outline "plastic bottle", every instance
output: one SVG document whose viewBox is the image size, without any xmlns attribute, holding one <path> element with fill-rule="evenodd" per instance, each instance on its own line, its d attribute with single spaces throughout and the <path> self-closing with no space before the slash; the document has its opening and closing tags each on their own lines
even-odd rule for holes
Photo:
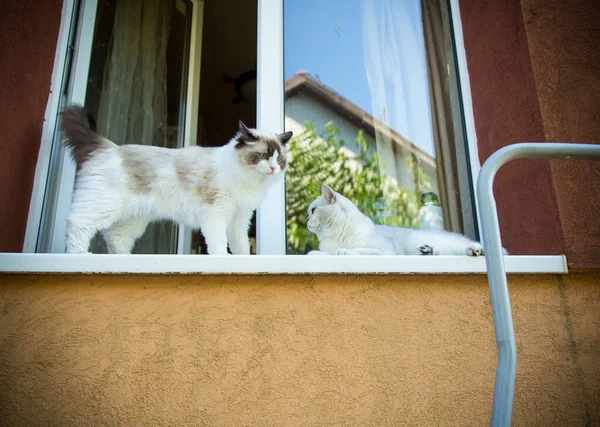
<svg viewBox="0 0 600 427">
<path fill-rule="evenodd" d="M 433 192 L 426 192 L 421 195 L 421 207 L 419 211 L 419 222 L 422 229 L 437 229 L 444 230 L 443 212 L 440 206 L 438 196 Z"/>
</svg>

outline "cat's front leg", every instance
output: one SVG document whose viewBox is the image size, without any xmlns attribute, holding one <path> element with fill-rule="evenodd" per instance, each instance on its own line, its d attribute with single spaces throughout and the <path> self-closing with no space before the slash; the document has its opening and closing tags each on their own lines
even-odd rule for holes
<svg viewBox="0 0 600 427">
<path fill-rule="evenodd" d="M 211 217 L 202 224 L 200 228 L 206 242 L 208 254 L 211 255 L 227 255 L 227 224 L 225 219 L 221 216 L 215 215 L 211 215 Z"/>
<path fill-rule="evenodd" d="M 250 255 L 250 247 L 248 233 L 249 226 L 252 215 L 252 211 L 249 212 L 237 213 L 228 228 L 227 233 L 227 237 L 232 254 L 237 255 Z"/>
</svg>

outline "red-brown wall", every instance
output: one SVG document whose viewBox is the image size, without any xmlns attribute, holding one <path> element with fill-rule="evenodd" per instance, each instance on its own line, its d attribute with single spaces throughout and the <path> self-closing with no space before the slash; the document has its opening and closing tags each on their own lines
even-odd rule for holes
<svg viewBox="0 0 600 427">
<path fill-rule="evenodd" d="M 547 141 L 562 141 L 600 144 L 600 1 L 592 0 L 569 2 L 554 0 L 522 0 L 523 13 L 546 138 Z M 600 211 L 600 161 L 551 161 L 551 167 L 567 257 L 572 265 L 579 268 L 600 268 L 600 221 L 597 216 Z"/>
<path fill-rule="evenodd" d="M 544 140 L 543 126 L 529 53 L 529 49 L 519 0 L 488 2 L 477 0 L 462 0 L 460 4 L 473 104 L 480 159 L 482 163 L 496 150 L 512 143 Z M 563 252 L 564 247 L 549 161 L 520 160 L 508 164 L 499 171 L 495 183 L 495 191 L 504 246 L 512 253 L 525 254 L 558 254 Z M 541 218 L 537 212 L 547 212 Z"/>
<path fill-rule="evenodd" d="M 0 164 L 0 252 L 21 252 L 22 248 L 35 170 L 41 136 L 43 120 L 49 92 L 62 7 L 62 0 L 21 1 L 17 0 L 7 0 L 2 2 L 0 17 L 0 57 L 2 61 L 0 68 Z"/>
<path fill-rule="evenodd" d="M 511 143 L 546 141 L 585 142 L 600 142 L 600 73 L 599 1 L 593 0 L 570 2 L 533 0 L 490 2 L 479 0 L 464 0 L 460 2 L 480 159 L 482 163 L 496 150 Z M 596 217 L 600 207 L 600 163 L 565 161 L 518 160 L 504 166 L 497 175 L 495 190 L 503 240 L 510 252 L 520 254 L 566 254 L 571 268 L 600 268 L 600 223 Z"/>
</svg>

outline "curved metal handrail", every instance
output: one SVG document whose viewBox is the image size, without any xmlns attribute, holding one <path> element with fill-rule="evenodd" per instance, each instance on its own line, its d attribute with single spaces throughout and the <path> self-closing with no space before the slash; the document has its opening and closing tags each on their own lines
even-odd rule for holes
<svg viewBox="0 0 600 427">
<path fill-rule="evenodd" d="M 513 159 L 565 159 L 600 160 L 600 145 L 563 143 L 519 143 L 504 147 L 491 155 L 484 163 L 479 173 L 477 184 L 477 202 L 479 209 L 490 293 L 498 352 L 498 361 L 490 426 L 510 426 L 513 406 L 516 369 L 516 348 L 514 330 L 504 263 L 496 204 L 493 194 L 493 180 L 500 167 Z"/>
</svg>

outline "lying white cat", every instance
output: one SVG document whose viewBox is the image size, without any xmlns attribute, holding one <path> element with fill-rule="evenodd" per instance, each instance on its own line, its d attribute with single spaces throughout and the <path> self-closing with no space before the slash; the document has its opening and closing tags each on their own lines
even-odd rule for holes
<svg viewBox="0 0 600 427">
<path fill-rule="evenodd" d="M 483 248 L 481 244 L 462 235 L 445 231 L 425 229 L 412 229 L 374 224 L 372 220 L 361 212 L 352 202 L 342 195 L 323 184 L 321 195 L 311 203 L 308 209 L 308 229 L 317 235 L 320 245 L 318 251 L 312 251 L 307 255 L 463 255 L 478 256 L 483 255 Z"/>
<path fill-rule="evenodd" d="M 105 239 L 109 253 L 129 253 L 150 222 L 161 219 L 169 219 L 193 228 L 200 228 L 205 238 L 209 254 L 227 254 L 228 243 L 233 254 L 250 254 L 248 230 L 252 214 L 275 181 L 282 178 L 287 165 L 285 145 L 292 136 L 292 131 L 277 135 L 247 128 L 240 120 L 237 134 L 224 146 L 212 148 L 195 146 L 175 149 L 130 144 L 119 146 L 91 130 L 83 106 L 70 106 L 62 113 L 61 126 L 65 142 L 78 166 L 71 208 L 67 218 L 66 252 L 71 253 L 86 253 L 96 232 L 100 231 Z"/>
</svg>

